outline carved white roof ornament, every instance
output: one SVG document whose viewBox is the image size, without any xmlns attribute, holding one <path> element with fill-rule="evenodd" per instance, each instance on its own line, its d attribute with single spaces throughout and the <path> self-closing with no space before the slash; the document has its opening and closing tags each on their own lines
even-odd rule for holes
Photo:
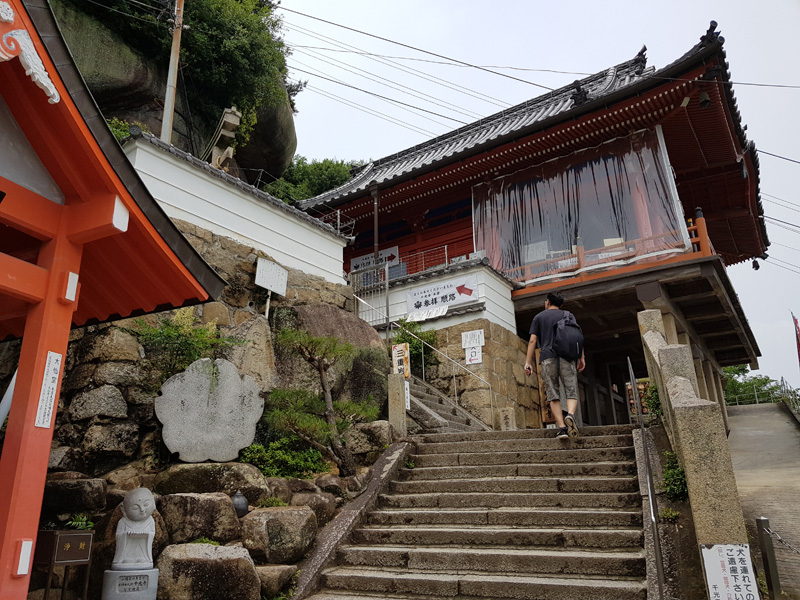
<svg viewBox="0 0 800 600">
<path fill-rule="evenodd" d="M 19 23 L 15 23 L 15 13 L 9 3 L 0 0 L 0 61 L 7 61 L 18 56 L 26 74 L 31 78 L 33 82 L 45 92 L 49 99 L 49 103 L 54 104 L 60 101 L 60 95 L 45 69 L 42 61 L 37 52 L 29 33 L 23 28 L 15 28 Z"/>
</svg>

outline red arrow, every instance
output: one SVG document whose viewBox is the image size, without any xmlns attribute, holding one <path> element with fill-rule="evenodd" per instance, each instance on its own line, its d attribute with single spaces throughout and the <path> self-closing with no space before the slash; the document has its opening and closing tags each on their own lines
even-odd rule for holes
<svg viewBox="0 0 800 600">
<path fill-rule="evenodd" d="M 396 256 L 394 254 L 390 254 L 392 255 L 387 256 L 387 262 L 391 262 L 395 260 Z"/>
<path fill-rule="evenodd" d="M 462 286 L 457 286 L 456 289 L 460 295 L 466 295 L 471 296 L 473 292 L 473 290 L 469 288 L 465 285 L 460 285 Z"/>
</svg>

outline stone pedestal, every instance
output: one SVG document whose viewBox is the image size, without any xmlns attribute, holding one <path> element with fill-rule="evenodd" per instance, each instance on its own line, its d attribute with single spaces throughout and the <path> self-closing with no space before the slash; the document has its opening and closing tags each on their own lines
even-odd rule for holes
<svg viewBox="0 0 800 600">
<path fill-rule="evenodd" d="M 158 579 L 159 569 L 155 569 L 123 571 L 108 570 L 104 572 L 101 600 L 156 600 L 158 588 Z"/>
</svg>

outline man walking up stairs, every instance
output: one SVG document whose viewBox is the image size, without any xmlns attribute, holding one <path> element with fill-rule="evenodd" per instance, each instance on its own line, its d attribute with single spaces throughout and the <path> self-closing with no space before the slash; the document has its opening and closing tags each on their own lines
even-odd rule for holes
<svg viewBox="0 0 800 600">
<path fill-rule="evenodd" d="M 415 452 L 380 499 L 379 505 L 352 534 L 349 542 L 338 549 L 338 564 L 322 573 L 321 589 L 312 600 L 457 599 L 637 600 L 646 598 L 641 502 L 630 426 L 585 427 L 579 440 L 554 439 L 548 430 L 446 433 L 418 436 Z"/>
</svg>

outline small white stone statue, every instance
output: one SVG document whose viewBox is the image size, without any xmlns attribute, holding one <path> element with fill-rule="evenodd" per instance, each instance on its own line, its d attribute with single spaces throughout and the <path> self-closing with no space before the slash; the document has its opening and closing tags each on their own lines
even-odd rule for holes
<svg viewBox="0 0 800 600">
<path fill-rule="evenodd" d="M 146 488 L 137 488 L 127 493 L 123 501 L 122 508 L 123 516 L 118 523 L 116 530 L 116 550 L 112 565 L 112 570 L 117 571 L 144 570 L 153 568 L 152 545 L 155 535 L 155 523 L 152 515 L 155 509 L 155 501 L 151 491 Z"/>
</svg>

